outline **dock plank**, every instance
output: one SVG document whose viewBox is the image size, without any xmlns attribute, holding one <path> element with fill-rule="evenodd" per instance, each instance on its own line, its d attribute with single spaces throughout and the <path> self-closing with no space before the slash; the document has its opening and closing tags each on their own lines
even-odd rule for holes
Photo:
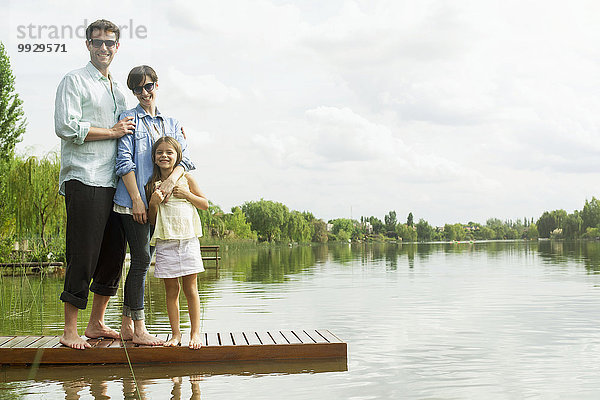
<svg viewBox="0 0 600 400">
<path fill-rule="evenodd" d="M 268 332 L 256 332 L 256 334 L 258 337 L 262 345 L 263 344 L 277 344 L 269 334 Z"/>
<path fill-rule="evenodd" d="M 288 330 L 284 331 L 280 331 L 280 332 L 285 338 L 288 342 L 290 344 L 302 344 L 302 342 L 292 331 Z"/>
<path fill-rule="evenodd" d="M 251 345 L 260 345 L 262 344 L 259 339 L 255 332 L 243 332 L 244 336 L 245 337 L 248 344 Z"/>
<path fill-rule="evenodd" d="M 311 339 L 316 335 L 327 335 L 340 340 L 328 331 L 304 330 L 285 330 L 281 331 L 270 331 L 220 332 L 203 334 L 207 345 L 198 350 L 188 349 L 189 333 L 182 341 L 182 346 L 175 347 L 153 346 L 136 346 L 130 341 L 123 342 L 119 339 L 88 339 L 94 347 L 83 350 L 76 350 L 60 345 L 58 336 L 40 336 L 0 337 L 0 343 L 3 339 L 6 346 L 0 348 L 0 364 L 22 365 L 37 362 L 41 364 L 124 364 L 129 362 L 136 363 L 184 363 L 226 361 L 250 361 L 312 359 L 347 359 L 347 344 L 343 342 L 329 343 L 325 337 Z M 166 340 L 169 335 L 163 334 L 159 337 Z"/>
<path fill-rule="evenodd" d="M 316 343 L 328 343 L 328 341 L 323 337 L 315 330 L 305 330 L 304 332 Z"/>
<path fill-rule="evenodd" d="M 233 338 L 234 344 L 236 346 L 244 346 L 248 345 L 248 344 L 245 337 L 242 332 L 233 332 L 231 334 Z"/>
<path fill-rule="evenodd" d="M 336 336 L 333 334 L 328 330 L 317 330 L 317 334 L 318 333 L 323 337 L 330 343 L 342 343 L 342 340 L 341 340 Z"/>
<path fill-rule="evenodd" d="M 206 333 L 206 337 L 207 345 L 210 346 L 219 346 L 221 345 L 218 338 L 217 333 Z"/>
<path fill-rule="evenodd" d="M 231 333 L 227 332 L 223 333 L 219 333 L 220 341 L 223 346 L 233 346 L 233 340 L 231 336 Z"/>
<path fill-rule="evenodd" d="M 0 337 L 0 347 L 3 347 L 5 343 L 6 343 L 15 338 L 15 336 L 4 336 Z"/>
</svg>

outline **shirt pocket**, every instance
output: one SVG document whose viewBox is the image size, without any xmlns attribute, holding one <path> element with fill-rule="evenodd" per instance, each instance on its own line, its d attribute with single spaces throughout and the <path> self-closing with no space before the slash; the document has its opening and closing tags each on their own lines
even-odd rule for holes
<svg viewBox="0 0 600 400">
<path fill-rule="evenodd" d="M 136 128 L 135 135 L 135 145 L 136 147 L 135 152 L 139 154 L 151 151 L 151 140 L 148 133 L 144 130 L 137 130 Z"/>
</svg>

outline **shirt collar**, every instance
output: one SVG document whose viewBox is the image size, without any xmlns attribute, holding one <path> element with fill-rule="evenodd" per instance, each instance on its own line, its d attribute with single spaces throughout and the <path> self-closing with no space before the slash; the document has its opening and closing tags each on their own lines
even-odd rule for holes
<svg viewBox="0 0 600 400">
<path fill-rule="evenodd" d="M 104 75 L 102 75 L 96 67 L 89 61 L 87 65 L 86 66 L 86 70 L 89 72 L 92 77 L 96 79 L 96 80 L 107 79 Z M 108 75 L 108 79 L 113 79 L 109 71 Z"/>
<path fill-rule="evenodd" d="M 138 118 L 143 118 L 147 116 L 151 118 L 153 117 L 145 111 L 139 103 L 138 104 L 135 109 L 138 116 Z M 156 112 L 156 118 L 160 117 L 161 118 L 163 117 L 157 107 Z"/>
</svg>

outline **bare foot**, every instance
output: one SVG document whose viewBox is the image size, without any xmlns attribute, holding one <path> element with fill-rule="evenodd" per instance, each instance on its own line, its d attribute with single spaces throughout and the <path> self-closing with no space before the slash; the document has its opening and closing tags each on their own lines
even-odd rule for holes
<svg viewBox="0 0 600 400">
<path fill-rule="evenodd" d="M 191 338 L 189 342 L 189 348 L 192 349 L 196 350 L 201 348 L 201 335 L 200 333 L 196 333 L 191 335 Z"/>
<path fill-rule="evenodd" d="M 64 332 L 60 337 L 60 343 L 68 347 L 79 350 L 83 350 L 86 348 L 91 348 L 90 344 L 75 333 L 70 333 Z"/>
<path fill-rule="evenodd" d="M 181 334 L 174 334 L 170 339 L 163 344 L 166 347 L 172 347 L 179 346 L 181 343 Z"/>
<path fill-rule="evenodd" d="M 156 337 L 150 334 L 146 331 L 142 331 L 142 332 L 135 331 L 133 335 L 133 343 L 141 345 L 145 345 L 156 346 L 161 345 L 165 342 L 163 340 Z"/>
<path fill-rule="evenodd" d="M 99 321 L 94 322 L 90 321 L 84 333 L 86 337 L 91 338 L 101 338 L 99 337 L 108 338 L 112 338 L 116 339 L 120 338 L 119 333 L 105 325 L 103 322 L 97 322 Z"/>
<path fill-rule="evenodd" d="M 132 340 L 134 335 L 134 327 L 133 322 L 129 319 L 129 323 L 123 322 L 121 326 L 120 333 L 122 341 L 123 340 Z"/>
</svg>

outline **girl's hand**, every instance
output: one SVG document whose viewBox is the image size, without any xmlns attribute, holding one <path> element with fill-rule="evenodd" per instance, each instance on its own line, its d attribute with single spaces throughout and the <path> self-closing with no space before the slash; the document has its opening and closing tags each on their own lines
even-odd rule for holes
<svg viewBox="0 0 600 400">
<path fill-rule="evenodd" d="M 181 186 L 175 186 L 172 193 L 176 198 L 188 199 L 190 195 L 190 191 L 187 190 Z"/>
<path fill-rule="evenodd" d="M 140 224 L 145 224 L 147 221 L 147 214 L 145 205 L 142 200 L 141 198 L 137 198 L 137 199 L 133 201 L 133 217 L 134 221 Z"/>
</svg>

